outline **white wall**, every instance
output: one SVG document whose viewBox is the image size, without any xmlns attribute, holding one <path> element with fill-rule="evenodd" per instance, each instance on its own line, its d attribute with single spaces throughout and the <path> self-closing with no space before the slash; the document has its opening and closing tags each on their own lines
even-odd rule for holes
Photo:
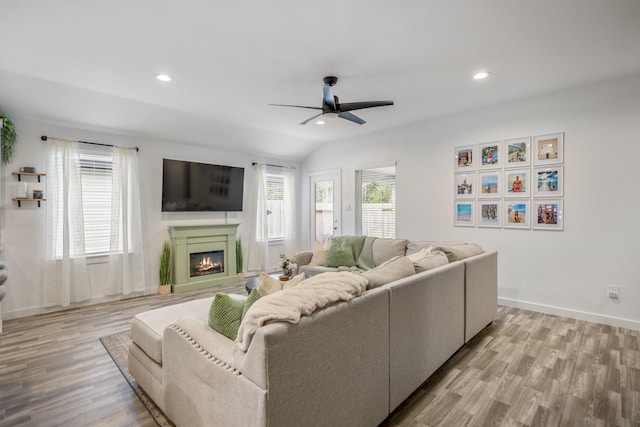
<svg viewBox="0 0 640 427">
<path fill-rule="evenodd" d="M 15 158 L 10 165 L 3 165 L 1 178 L 2 192 L 0 199 L 0 233 L 9 269 L 9 279 L 7 283 L 7 295 L 2 304 L 2 317 L 8 319 L 25 316 L 43 312 L 41 286 L 44 255 L 44 231 L 46 200 L 39 209 L 35 203 L 23 203 L 21 208 L 10 200 L 17 178 L 10 174 L 23 166 L 35 166 L 38 172 L 46 172 L 45 144 L 40 139 L 41 135 L 133 147 L 139 146 L 139 166 L 142 179 L 142 193 L 144 214 L 146 219 L 147 293 L 157 292 L 159 259 L 162 243 L 169 238 L 168 225 L 225 222 L 225 213 L 200 212 L 196 213 L 161 213 L 162 158 L 168 158 L 245 167 L 245 208 L 251 180 L 251 163 L 255 161 L 293 166 L 300 170 L 297 162 L 275 159 L 199 146 L 82 130 L 23 120 L 14 120 L 18 135 Z M 105 300 L 104 295 L 98 290 L 106 275 L 106 264 L 94 261 L 90 266 L 90 279 L 93 292 L 93 303 Z M 246 213 L 228 213 L 228 221 L 243 223 Z M 276 266 L 281 248 L 275 247 L 269 252 L 271 264 Z M 240 229 L 245 243 L 247 230 L 241 225 Z M 211 137 L 216 138 L 214 130 Z"/>
<path fill-rule="evenodd" d="M 640 153 L 640 75 L 420 123 L 381 133 L 367 135 L 322 146 L 303 161 L 303 219 L 309 215 L 308 176 L 310 172 L 340 167 L 342 171 L 342 206 L 354 205 L 354 170 L 359 166 L 397 160 L 397 236 L 419 240 L 463 240 L 480 243 L 484 248 L 499 250 L 499 297 L 501 303 L 605 323 L 640 329 L 640 283 L 637 263 L 640 256 L 639 223 L 634 215 L 640 207 L 640 193 L 637 182 Z M 500 229 L 453 227 L 453 147 L 564 131 L 564 231 Z M 354 233 L 354 212 L 343 211 L 343 234 Z M 616 301 L 606 298 L 605 284 L 620 285 L 620 300 Z M 309 240 L 308 223 L 304 220 L 305 241 Z"/>
</svg>

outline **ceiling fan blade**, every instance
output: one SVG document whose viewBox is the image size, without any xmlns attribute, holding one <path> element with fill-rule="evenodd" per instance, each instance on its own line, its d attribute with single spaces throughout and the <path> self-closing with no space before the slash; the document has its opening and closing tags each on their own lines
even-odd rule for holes
<svg viewBox="0 0 640 427">
<path fill-rule="evenodd" d="M 332 88 L 330 85 L 325 84 L 323 87 L 323 103 L 328 106 L 331 107 L 331 111 L 335 111 L 336 109 L 336 103 Z"/>
<path fill-rule="evenodd" d="M 340 103 L 340 111 L 343 112 L 351 111 L 361 109 L 376 107 L 394 105 L 393 101 L 383 100 L 385 101 L 369 101 L 346 103 Z"/>
<path fill-rule="evenodd" d="M 321 113 L 316 115 L 315 115 L 311 117 L 300 123 L 300 125 L 304 125 L 316 118 L 323 115 L 323 113 Z"/>
<path fill-rule="evenodd" d="M 277 106 L 290 107 L 301 108 L 318 110 L 322 110 L 322 108 L 318 107 L 303 106 L 297 105 L 279 104 L 267 104 L 270 106 Z"/>
<path fill-rule="evenodd" d="M 367 122 L 352 113 L 346 112 L 342 112 L 338 114 L 338 117 L 345 119 L 358 124 L 361 125 Z"/>
</svg>

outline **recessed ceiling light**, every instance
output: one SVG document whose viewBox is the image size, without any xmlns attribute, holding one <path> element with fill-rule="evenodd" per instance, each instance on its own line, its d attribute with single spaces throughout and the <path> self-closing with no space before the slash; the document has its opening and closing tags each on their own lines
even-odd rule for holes
<svg viewBox="0 0 640 427">
<path fill-rule="evenodd" d="M 320 118 L 317 122 L 316 120 L 316 124 L 320 125 L 324 125 L 325 123 L 325 121 L 321 119 Z"/>
<path fill-rule="evenodd" d="M 173 79 L 169 76 L 164 74 L 160 74 L 156 75 L 156 77 L 157 79 L 163 82 L 168 82 L 172 80 Z"/>
<path fill-rule="evenodd" d="M 479 72 L 474 75 L 473 78 L 477 80 L 479 80 L 487 78 L 490 74 L 490 72 L 482 71 L 484 72 Z"/>
</svg>

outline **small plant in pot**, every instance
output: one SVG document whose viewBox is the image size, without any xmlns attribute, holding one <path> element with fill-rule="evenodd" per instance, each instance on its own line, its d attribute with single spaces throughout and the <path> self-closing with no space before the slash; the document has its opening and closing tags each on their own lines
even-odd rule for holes
<svg viewBox="0 0 640 427">
<path fill-rule="evenodd" d="M 14 155 L 15 151 L 15 146 L 17 139 L 17 137 L 14 124 L 4 113 L 0 112 L 0 120 L 2 121 L 1 138 L 1 143 L 2 163 L 6 164 L 10 163 Z"/>
<path fill-rule="evenodd" d="M 168 242 L 164 242 L 164 243 L 160 259 L 159 280 L 160 279 L 158 290 L 160 295 L 165 295 L 171 293 L 171 247 Z"/>
<path fill-rule="evenodd" d="M 242 280 L 244 279 L 243 264 L 243 249 L 241 239 L 239 236 L 236 240 L 236 269 L 239 279 Z"/>
</svg>

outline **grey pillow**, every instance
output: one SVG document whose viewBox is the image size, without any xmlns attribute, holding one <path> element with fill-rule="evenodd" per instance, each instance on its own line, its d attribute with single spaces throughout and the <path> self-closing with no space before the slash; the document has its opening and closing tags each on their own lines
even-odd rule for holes
<svg viewBox="0 0 640 427">
<path fill-rule="evenodd" d="M 383 285 L 403 278 L 415 274 L 415 271 L 413 263 L 410 259 L 404 256 L 399 256 L 391 259 L 372 269 L 361 274 L 370 281 L 369 282 L 366 289 L 372 289 Z"/>
<path fill-rule="evenodd" d="M 403 256 L 406 254 L 407 244 L 408 240 L 404 239 L 376 238 L 372 244 L 373 261 L 376 266 L 380 265 L 396 256 Z"/>
<path fill-rule="evenodd" d="M 450 262 L 458 261 L 463 259 L 483 253 L 483 249 L 479 245 L 472 243 L 461 245 L 439 245 L 436 249 L 441 251 L 445 253 Z"/>
</svg>

